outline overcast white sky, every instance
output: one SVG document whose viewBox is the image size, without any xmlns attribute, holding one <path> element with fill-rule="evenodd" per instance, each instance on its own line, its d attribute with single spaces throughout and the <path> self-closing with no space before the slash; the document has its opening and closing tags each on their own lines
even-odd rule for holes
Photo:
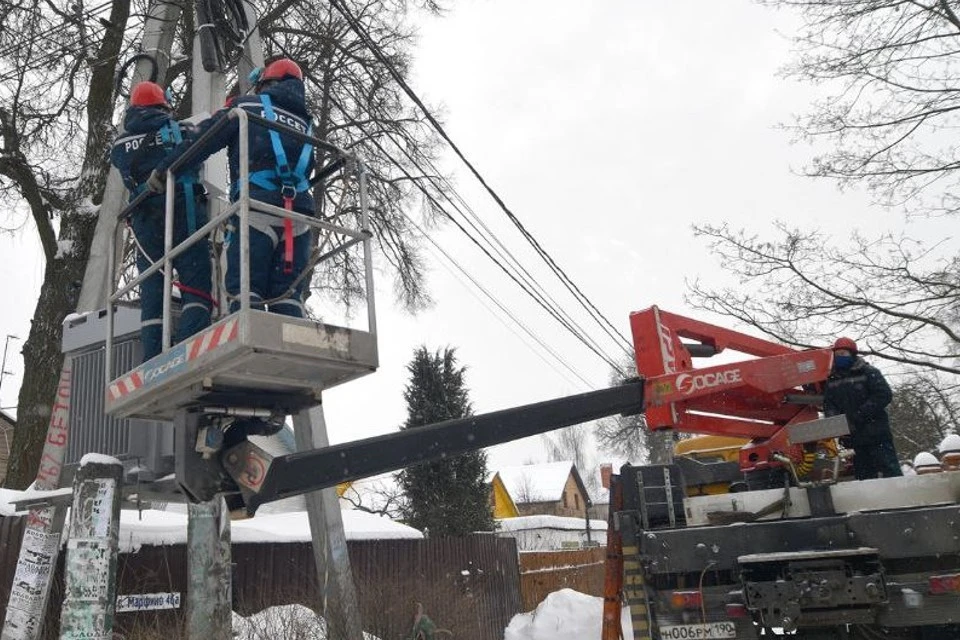
<svg viewBox="0 0 960 640">
<path fill-rule="evenodd" d="M 843 239 L 856 229 L 869 233 L 903 227 L 900 214 L 871 207 L 864 192 L 839 192 L 834 184 L 795 175 L 813 152 L 774 127 L 804 109 L 815 94 L 811 88 L 777 77 L 778 68 L 789 59 L 795 16 L 759 7 L 749 0 L 701 0 L 694 2 L 459 0 L 447 17 L 424 21 L 411 85 L 429 104 L 440 104 L 448 132 L 522 221 L 597 306 L 629 337 L 628 313 L 654 304 L 684 313 L 685 282 L 698 277 L 720 283 L 723 274 L 690 229 L 693 222 L 726 222 L 766 233 L 775 219 L 821 229 Z M 389 278 L 381 278 L 379 295 L 380 371 L 325 394 L 330 440 L 340 442 L 394 430 L 404 419 L 405 365 L 417 345 L 457 347 L 478 413 L 587 390 L 583 384 L 545 364 L 541 356 L 503 324 L 431 254 L 430 287 L 436 306 L 413 318 L 393 308 Z M 464 266 L 597 388 L 607 385 L 608 367 L 525 297 L 452 227 L 432 234 Z M 25 339 L 43 270 L 33 228 L 19 235 L 0 237 L 2 256 L 0 335 L 15 334 Z M 567 307 L 573 303 L 527 252 L 492 200 L 484 196 L 451 154 L 447 166 L 458 174 L 458 188 L 473 207 Z M 498 447 L 491 452 L 490 467 L 546 459 L 541 441 L 535 440 Z M 16 342 L 0 394 L 0 406 L 14 406 L 23 365 Z M 947 229 L 945 221 L 920 222 L 916 235 L 933 237 Z M 584 325 L 600 340 L 602 335 L 597 325 Z"/>
</svg>

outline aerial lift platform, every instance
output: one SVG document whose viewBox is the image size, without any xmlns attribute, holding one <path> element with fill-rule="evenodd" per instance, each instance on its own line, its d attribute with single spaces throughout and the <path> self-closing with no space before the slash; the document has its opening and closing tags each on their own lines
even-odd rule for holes
<svg viewBox="0 0 960 640">
<path fill-rule="evenodd" d="M 173 247 L 169 232 L 173 214 L 173 198 L 167 195 L 167 236 L 164 256 L 143 273 L 119 286 L 109 298 L 108 326 L 112 328 L 113 308 L 148 276 L 160 271 L 164 276 L 163 352 L 130 372 L 114 372 L 107 367 L 106 413 L 119 417 L 150 417 L 154 419 L 173 419 L 178 412 L 189 408 L 215 406 L 272 412 L 287 415 L 320 404 L 319 391 L 373 372 L 378 365 L 368 205 L 366 199 L 366 175 L 355 157 L 332 145 L 237 108 L 229 116 L 240 120 L 240 197 L 179 245 Z M 368 329 L 351 329 L 250 308 L 249 216 L 252 209 L 310 225 L 320 237 L 319 247 L 331 247 L 313 260 L 315 265 L 361 243 L 363 251 Z M 323 150 L 329 161 L 314 176 L 314 183 L 343 170 L 358 181 L 360 200 L 359 229 L 351 229 L 250 199 L 247 139 L 250 123 L 283 132 Z M 191 245 L 204 239 L 232 217 L 237 216 L 241 259 L 239 310 L 226 316 L 202 332 L 177 345 L 171 345 L 173 314 L 171 302 L 173 290 L 172 259 Z M 190 150 L 168 172 L 168 194 L 172 194 L 176 171 L 195 154 Z M 194 144 L 193 149 L 229 123 L 225 119 Z M 107 363 L 112 362 L 112 329 L 107 335 Z M 139 202 L 133 201 L 118 219 L 119 226 Z"/>
<path fill-rule="evenodd" d="M 116 417 L 172 420 L 179 410 L 197 406 L 244 407 L 291 414 L 320 403 L 319 392 L 375 371 L 377 367 L 376 336 L 368 332 L 313 322 L 308 319 L 291 318 L 252 309 L 233 313 L 204 331 L 107 383 L 107 411 Z"/>
</svg>

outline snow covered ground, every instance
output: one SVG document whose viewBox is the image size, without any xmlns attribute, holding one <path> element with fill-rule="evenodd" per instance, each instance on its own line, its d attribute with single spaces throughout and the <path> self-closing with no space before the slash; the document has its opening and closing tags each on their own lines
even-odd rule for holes
<svg viewBox="0 0 960 640">
<path fill-rule="evenodd" d="M 600 640 L 602 613 L 602 598 L 590 596 L 568 589 L 550 594 L 533 612 L 516 615 L 504 632 L 504 640 Z M 327 640 L 324 620 L 302 605 L 289 605 L 268 609 L 246 618 L 234 614 L 233 627 L 236 640 Z M 625 608 L 620 616 L 625 640 L 633 640 L 629 610 Z M 369 634 L 365 634 L 365 640 L 380 640 Z"/>
<path fill-rule="evenodd" d="M 325 620 L 303 605 L 287 605 L 270 608 L 245 618 L 233 613 L 233 631 L 235 640 L 327 640 Z M 364 640 L 378 640 L 380 639 L 370 634 L 364 633 Z"/>
<path fill-rule="evenodd" d="M 516 615 L 505 630 L 504 640 L 600 640 L 602 619 L 602 598 L 586 595 L 570 589 L 565 589 L 549 594 L 535 611 Z M 623 608 L 621 615 L 621 622 L 624 640 L 632 640 L 633 636 L 629 608 Z"/>
</svg>

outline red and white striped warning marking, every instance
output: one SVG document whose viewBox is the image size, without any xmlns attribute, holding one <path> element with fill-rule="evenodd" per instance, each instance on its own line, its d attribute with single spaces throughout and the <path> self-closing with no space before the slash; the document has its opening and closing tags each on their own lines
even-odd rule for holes
<svg viewBox="0 0 960 640">
<path fill-rule="evenodd" d="M 187 344 L 187 361 L 193 360 L 202 355 L 216 348 L 233 340 L 237 337 L 239 322 L 236 317 L 232 317 L 223 323 L 197 336 Z"/>
<path fill-rule="evenodd" d="M 187 355 L 186 360 L 193 360 L 233 340 L 238 336 L 239 320 L 234 316 L 223 323 L 211 328 L 195 337 L 186 343 L 185 351 Z M 184 363 L 182 352 L 175 359 L 148 370 L 141 366 L 111 383 L 108 388 L 109 400 L 117 400 L 144 386 L 145 374 L 151 381 L 158 376 L 178 368 Z M 172 358 L 174 352 L 169 352 Z"/>
<path fill-rule="evenodd" d="M 115 400 L 143 386 L 143 379 L 139 370 L 135 370 L 111 383 L 109 389 L 111 397 Z"/>
</svg>

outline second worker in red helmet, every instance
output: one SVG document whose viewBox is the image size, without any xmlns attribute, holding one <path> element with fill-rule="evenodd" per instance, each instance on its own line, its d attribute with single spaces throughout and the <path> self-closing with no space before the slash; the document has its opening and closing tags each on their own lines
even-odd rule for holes
<svg viewBox="0 0 960 640">
<path fill-rule="evenodd" d="M 834 357 L 833 368 L 825 384 L 824 399 L 824 412 L 826 416 L 845 414 L 851 434 L 841 441 L 854 449 L 854 468 L 857 479 L 900 476 L 902 472 L 894 445 L 886 408 L 892 399 L 892 392 L 882 373 L 859 356 L 857 345 L 852 339 L 843 337 L 836 340 L 833 346 Z"/>
</svg>

